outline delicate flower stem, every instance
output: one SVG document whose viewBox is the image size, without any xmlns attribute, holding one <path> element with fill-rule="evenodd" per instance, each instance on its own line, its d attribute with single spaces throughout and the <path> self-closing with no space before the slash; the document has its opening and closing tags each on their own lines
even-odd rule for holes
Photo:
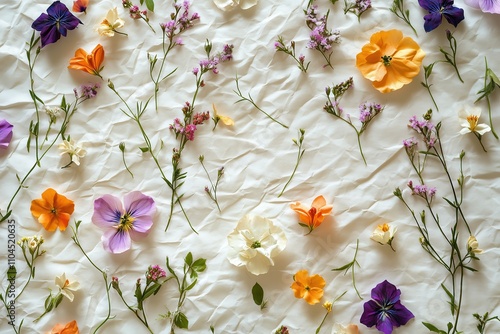
<svg viewBox="0 0 500 334">
<path fill-rule="evenodd" d="M 299 139 L 297 143 L 297 140 L 293 139 L 293 142 L 298 146 L 298 150 L 296 162 L 295 166 L 292 173 L 290 177 L 284 186 L 282 190 L 278 196 L 278 198 L 282 196 L 287 187 L 293 178 L 299 165 L 302 158 L 305 152 L 305 149 L 302 149 L 303 145 L 305 130 L 301 129 L 299 131 Z M 311 229 L 309 233 L 313 231 Z"/>
<path fill-rule="evenodd" d="M 394 0 L 391 9 L 390 7 L 390 11 L 394 13 L 397 17 L 403 20 L 412 29 L 416 36 L 418 36 L 418 35 L 416 30 L 411 23 L 409 16 L 409 10 L 405 9 L 404 2 L 404 0 Z"/>
</svg>

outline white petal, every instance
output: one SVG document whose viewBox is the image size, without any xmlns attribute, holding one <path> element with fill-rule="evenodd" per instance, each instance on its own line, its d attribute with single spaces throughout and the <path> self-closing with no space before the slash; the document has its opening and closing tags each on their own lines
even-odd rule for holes
<svg viewBox="0 0 500 334">
<path fill-rule="evenodd" d="M 220 9 L 224 11 L 230 11 L 237 7 L 239 3 L 239 0 L 213 0 L 214 4 Z"/>
<path fill-rule="evenodd" d="M 240 7 L 244 10 L 248 9 L 256 5 L 259 1 L 260 0 L 240 0 Z"/>
<path fill-rule="evenodd" d="M 491 131 L 491 129 L 488 125 L 484 124 L 478 124 L 475 129 L 475 132 L 480 133 L 478 134 L 483 135 L 487 132 Z"/>
<path fill-rule="evenodd" d="M 459 133 L 462 135 L 464 135 L 471 132 L 469 128 L 467 127 L 466 129 L 465 127 L 461 129 Z"/>
</svg>

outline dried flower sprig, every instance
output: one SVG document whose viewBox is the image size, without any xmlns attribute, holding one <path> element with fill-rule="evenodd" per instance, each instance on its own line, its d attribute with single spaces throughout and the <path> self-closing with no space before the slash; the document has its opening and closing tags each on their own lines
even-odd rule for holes
<svg viewBox="0 0 500 334">
<path fill-rule="evenodd" d="M 476 103 L 482 99 L 485 98 L 487 102 L 488 111 L 489 117 L 489 121 L 491 130 L 496 139 L 499 139 L 499 136 L 495 132 L 492 120 L 491 107 L 490 99 L 489 97 L 496 87 L 500 87 L 500 80 L 496 74 L 488 66 L 488 62 L 485 56 L 485 66 L 484 87 L 476 94 L 480 95 L 475 102 Z"/>
<path fill-rule="evenodd" d="M 287 187 L 293 178 L 299 165 L 302 158 L 305 152 L 305 149 L 303 149 L 303 145 L 305 133 L 305 129 L 299 129 L 299 139 L 292 139 L 293 143 L 298 147 L 298 151 L 297 156 L 296 163 L 291 175 L 278 196 L 278 198 L 282 196 Z"/>
<path fill-rule="evenodd" d="M 75 221 L 75 227 L 71 226 L 72 232 L 73 234 L 71 238 L 82 253 L 92 266 L 98 271 L 99 271 L 102 276 L 106 293 L 107 303 L 107 312 L 106 316 L 97 326 L 92 332 L 93 334 L 97 333 L 102 326 L 111 318 L 111 301 L 109 292 L 111 288 L 111 282 L 108 282 L 108 276 L 107 271 L 102 269 L 95 264 L 90 258 L 83 248 L 83 247 L 78 237 L 79 228 L 81 224 L 81 221 Z"/>
<path fill-rule="evenodd" d="M 298 68 L 303 72 L 306 73 L 309 66 L 310 62 L 305 63 L 305 56 L 301 54 L 300 54 L 298 58 L 296 57 L 295 42 L 292 40 L 290 43 L 290 47 L 286 45 L 282 36 L 278 36 L 278 40 L 276 41 L 274 45 L 276 50 L 276 52 L 283 52 L 293 58 L 297 64 Z"/>
<path fill-rule="evenodd" d="M 233 90 L 235 93 L 237 95 L 241 98 L 234 103 L 238 103 L 244 101 L 250 102 L 255 108 L 264 114 L 270 119 L 283 127 L 288 129 L 289 127 L 274 118 L 269 114 L 260 108 L 255 102 L 251 96 L 249 92 L 248 97 L 245 97 L 241 91 L 239 85 L 239 78 L 237 74 L 236 77 L 235 81 L 236 85 L 236 90 Z"/>
<path fill-rule="evenodd" d="M 409 10 L 405 8 L 404 0 L 393 0 L 393 3 L 391 9 L 390 7 L 390 11 L 394 13 L 395 15 L 406 23 L 412 29 L 416 36 L 418 36 L 416 29 L 415 29 L 411 23 L 409 15 Z"/>
<path fill-rule="evenodd" d="M 490 318 L 489 312 L 487 312 L 482 316 L 476 313 L 472 315 L 478 320 L 478 323 L 476 327 L 479 333 L 480 334 L 484 334 L 486 333 L 486 329 L 485 329 L 488 322 L 495 320 L 500 321 L 500 318 L 497 316 L 491 316 Z"/>
<path fill-rule="evenodd" d="M 371 8 L 371 0 L 356 0 L 353 2 L 346 0 L 344 0 L 344 14 L 346 14 L 350 12 L 356 15 L 358 19 L 358 22 L 360 22 L 361 15 Z"/>
<path fill-rule="evenodd" d="M 210 189 L 207 185 L 204 190 L 216 205 L 220 213 L 221 211 L 218 201 L 217 194 L 217 190 L 219 183 L 221 179 L 224 174 L 224 167 L 220 167 L 217 172 L 217 178 L 215 184 L 213 182 L 204 164 L 204 157 L 202 154 L 199 158 L 199 160 L 207 176 L 210 183 Z"/>
<path fill-rule="evenodd" d="M 420 185 L 408 181 L 408 186 L 412 194 L 424 201 L 426 209 L 422 210 L 418 216 L 410 206 L 399 187 L 395 189 L 394 195 L 400 199 L 409 211 L 421 235 L 420 242 L 423 249 L 439 264 L 448 272 L 451 288 L 442 283 L 441 286 L 450 300 L 449 304 L 453 320 L 447 324 L 448 330 L 443 332 L 450 333 L 458 333 L 459 321 L 463 299 L 464 281 L 464 270 L 477 271 L 468 264 L 473 260 L 477 260 L 479 252 L 477 240 L 471 238 L 466 242 L 462 242 L 459 238 L 461 229 L 465 228 L 469 236 L 473 236 L 470 226 L 462 210 L 465 178 L 463 172 L 463 161 L 465 154 L 463 150 L 459 156 L 460 166 L 457 180 L 458 186 L 453 182 L 444 153 L 440 136 L 441 122 L 435 125 L 431 122 L 432 112 L 428 111 L 423 117 L 423 120 L 419 120 L 415 117 L 411 117 L 409 126 L 421 137 L 425 145 L 425 150 L 418 150 L 418 143 L 414 138 L 404 144 L 409 160 L 421 183 Z M 433 200 L 436 194 L 436 189 L 426 184 L 423 176 L 424 166 L 427 161 L 427 157 L 436 159 L 445 175 L 448 182 L 452 197 L 451 199 L 443 197 L 444 201 L 451 206 L 455 216 L 455 221 L 451 228 L 451 234 L 447 233 L 441 223 L 440 216 L 435 212 Z M 437 236 L 433 236 L 431 242 L 432 229 L 427 215 L 429 214 L 439 235 L 443 238 L 449 248 L 447 251 L 439 249 L 434 242 Z M 422 322 L 428 329 L 435 332 L 442 332 L 435 325 L 427 322 Z M 416 159 L 414 155 L 424 155 L 426 159 Z M 461 244 L 465 245 L 464 249 Z"/>
<path fill-rule="evenodd" d="M 189 323 L 187 316 L 181 311 L 187 296 L 188 291 L 194 288 L 198 280 L 198 274 L 206 270 L 206 259 L 202 258 L 194 260 L 191 252 L 189 252 L 184 259 L 183 274 L 182 276 L 177 275 L 170 265 L 168 256 L 166 259 L 166 266 L 171 275 L 168 279 L 173 279 L 176 281 L 179 293 L 179 296 L 175 312 L 167 311 L 167 314 L 159 315 L 163 318 L 170 319 L 171 325 L 170 333 L 175 334 L 175 328 L 188 329 Z"/>
<path fill-rule="evenodd" d="M 356 259 L 358 251 L 359 245 L 359 240 L 358 238 L 356 245 L 354 256 L 352 261 L 340 267 L 332 269 L 332 271 L 341 271 L 345 270 L 344 275 L 346 274 L 348 270 L 351 270 L 352 283 L 357 295 L 361 299 L 359 300 L 363 300 L 356 286 L 355 279 L 355 265 L 360 266 Z"/>
<path fill-rule="evenodd" d="M 359 105 L 360 114 L 359 119 L 361 123 L 361 127 L 358 129 L 353 123 L 349 115 L 346 117 L 343 116 L 343 108 L 340 107 L 339 102 L 348 89 L 350 89 L 353 85 L 353 80 L 352 77 L 347 80 L 331 87 L 326 87 L 325 92 L 326 92 L 327 100 L 323 109 L 328 113 L 343 121 L 356 131 L 357 138 L 359 149 L 365 165 L 367 164 L 365 157 L 363 153 L 360 138 L 361 134 L 365 131 L 370 123 L 377 115 L 383 111 L 384 107 L 379 104 L 365 102 Z M 331 94 L 333 97 L 333 102 L 331 98 Z"/>
<path fill-rule="evenodd" d="M 461 82 L 464 83 L 459 71 L 456 60 L 457 48 L 457 42 L 455 38 L 452 33 L 448 30 L 446 30 L 446 35 L 451 51 L 451 53 L 447 51 L 442 48 L 440 48 L 440 52 L 444 55 L 445 60 L 442 62 L 445 62 L 453 66 L 458 77 Z"/>
<path fill-rule="evenodd" d="M 141 19 L 148 25 L 151 30 L 155 33 L 154 29 L 151 25 L 149 21 L 148 12 L 147 10 L 140 10 L 139 6 L 135 5 L 129 0 L 122 0 L 122 4 L 124 8 L 129 9 L 129 14 L 131 18 L 135 20 L 140 19 Z M 153 0 L 146 0 L 146 3 L 149 10 L 153 11 L 154 8 L 154 4 Z M 141 0 L 140 2 L 141 6 L 145 0 Z M 151 8 L 151 4 L 153 4 L 153 5 Z"/>
</svg>

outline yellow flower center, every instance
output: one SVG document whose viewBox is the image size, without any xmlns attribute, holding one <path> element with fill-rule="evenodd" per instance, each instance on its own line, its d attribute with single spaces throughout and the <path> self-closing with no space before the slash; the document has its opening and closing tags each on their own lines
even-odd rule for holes
<svg viewBox="0 0 500 334">
<path fill-rule="evenodd" d="M 127 232 L 128 231 L 132 228 L 133 224 L 133 223 L 135 219 L 132 217 L 127 213 L 123 215 L 122 215 L 120 219 L 120 223 L 118 227 L 118 230 Z"/>
<path fill-rule="evenodd" d="M 392 61 L 392 56 L 385 55 L 381 57 L 382 61 L 385 66 L 389 66 L 391 61 Z"/>
<path fill-rule="evenodd" d="M 389 231 L 389 225 L 386 223 L 382 224 L 384 225 L 378 225 L 378 227 L 381 231 L 385 232 Z"/>
<path fill-rule="evenodd" d="M 467 115 L 467 120 L 469 123 L 469 129 L 474 132 L 477 126 L 479 117 L 476 115 L 469 115 L 468 117 Z"/>
<path fill-rule="evenodd" d="M 256 248 L 260 248 L 261 247 L 261 243 L 259 241 L 255 241 L 251 246 L 251 248 L 256 249 Z"/>
</svg>

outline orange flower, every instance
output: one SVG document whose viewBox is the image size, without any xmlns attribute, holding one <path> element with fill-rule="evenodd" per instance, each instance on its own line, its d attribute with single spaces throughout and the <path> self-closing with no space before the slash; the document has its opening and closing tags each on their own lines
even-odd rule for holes
<svg viewBox="0 0 500 334">
<path fill-rule="evenodd" d="M 88 6 L 89 0 L 77 0 L 73 2 L 72 12 L 82 12 L 86 13 L 86 10 Z"/>
<path fill-rule="evenodd" d="M 308 270 L 299 270 L 294 276 L 294 281 L 291 286 L 291 288 L 294 292 L 295 298 L 302 298 L 311 305 L 317 304 L 321 299 L 323 295 L 323 289 L 326 284 L 325 280 L 320 275 L 316 274 L 312 276 L 308 276 Z"/>
<path fill-rule="evenodd" d="M 75 320 L 74 320 L 64 325 L 60 324 L 56 324 L 51 331 L 50 334 L 79 334 L 79 331 L 77 323 Z"/>
<path fill-rule="evenodd" d="M 37 199 L 32 201 L 30 210 L 33 215 L 43 226 L 48 231 L 54 231 L 59 227 L 60 231 L 64 231 L 68 225 L 70 217 L 74 210 L 74 202 L 64 196 L 59 194 L 54 189 L 50 188 L 42 192 L 42 199 Z"/>
<path fill-rule="evenodd" d="M 311 208 L 308 208 L 299 202 L 292 203 L 289 207 L 299 214 L 300 225 L 309 228 L 309 234 L 317 227 L 321 224 L 326 216 L 330 214 L 333 208 L 331 205 L 326 205 L 326 199 L 321 195 L 316 197 L 312 203 Z"/>
<path fill-rule="evenodd" d="M 372 82 L 374 88 L 383 93 L 394 91 L 411 82 L 414 77 L 418 75 L 422 61 L 425 55 L 416 42 L 411 37 L 404 37 L 401 31 L 395 29 L 387 31 L 380 31 L 372 35 L 369 43 L 363 46 L 361 51 L 356 57 L 356 65 L 363 76 Z"/>
<path fill-rule="evenodd" d="M 103 68 L 101 65 L 104 59 L 104 48 L 99 44 L 92 50 L 91 54 L 87 54 L 87 52 L 80 47 L 75 53 L 75 57 L 70 60 L 70 64 L 68 68 L 77 70 L 81 70 L 88 73 L 101 77 L 100 72 Z"/>
</svg>

